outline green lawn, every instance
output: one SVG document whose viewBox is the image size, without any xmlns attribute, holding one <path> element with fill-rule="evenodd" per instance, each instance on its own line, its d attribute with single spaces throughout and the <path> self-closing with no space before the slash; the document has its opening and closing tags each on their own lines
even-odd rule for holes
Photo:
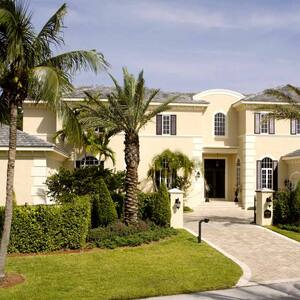
<svg viewBox="0 0 300 300">
<path fill-rule="evenodd" d="M 281 229 L 275 226 L 268 226 L 266 227 L 276 232 L 286 236 L 299 242 L 300 242 L 300 233 L 292 231 Z"/>
<path fill-rule="evenodd" d="M 21 273 L 27 278 L 23 284 L 7 289 L 0 289 L 0 299 L 22 299 L 26 300 L 43 299 L 59 300 L 76 299 L 127 299 L 151 296 L 193 292 L 214 289 L 228 288 L 233 286 L 238 280 L 242 274 L 240 267 L 205 243 L 198 244 L 195 237 L 185 231 L 181 231 L 178 235 L 162 241 L 134 248 L 122 248 L 111 250 L 104 250 L 96 249 L 90 252 L 74 254 L 64 254 L 10 257 L 8 261 L 8 271 Z"/>
</svg>

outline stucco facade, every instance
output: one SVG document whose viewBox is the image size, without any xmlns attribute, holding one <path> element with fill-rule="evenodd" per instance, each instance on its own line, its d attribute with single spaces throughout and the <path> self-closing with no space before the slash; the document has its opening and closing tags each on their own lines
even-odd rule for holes
<svg viewBox="0 0 300 300">
<path fill-rule="evenodd" d="M 215 89 L 202 92 L 191 96 L 191 101 L 187 101 L 172 103 L 168 112 L 163 113 L 160 119 L 155 118 L 140 131 L 140 155 L 141 161 L 139 167 L 140 185 L 143 190 L 151 189 L 151 183 L 146 175 L 153 157 L 166 149 L 175 150 L 180 150 L 196 162 L 196 168 L 191 178 L 192 184 L 185 200 L 188 206 L 196 206 L 207 198 L 214 198 L 224 201 L 233 201 L 236 197 L 243 208 L 253 207 L 255 190 L 265 187 L 280 188 L 284 186 L 284 181 L 288 179 L 295 183 L 300 177 L 300 155 L 286 157 L 287 154 L 295 151 L 300 148 L 300 140 L 298 134 L 291 134 L 291 121 L 273 121 L 261 129 L 256 127 L 264 126 L 257 123 L 257 111 L 258 100 L 251 101 L 243 95 L 235 91 Z M 65 149 L 67 156 L 52 152 L 25 152 L 20 149 L 17 157 L 15 182 L 17 199 L 19 203 L 34 203 L 47 202 L 46 198 L 40 197 L 45 189 L 44 183 L 47 176 L 62 166 L 73 167 L 75 159 L 82 159 L 71 149 Z M 23 130 L 31 135 L 35 136 L 52 143 L 55 132 L 61 128 L 61 122 L 56 114 L 48 110 L 44 104 L 34 105 L 28 102 L 24 104 L 24 117 Z M 120 133 L 111 139 L 110 146 L 116 153 L 116 169 L 121 170 L 125 169 L 124 154 L 124 135 Z M 3 171 L 0 175 L 0 199 L 4 199 L 6 152 L 2 151 L 0 155 L 0 166 Z M 169 127 L 164 135 L 164 129 L 160 128 L 161 132 L 157 132 L 157 120 L 166 120 L 161 126 L 172 126 L 173 133 Z M 172 115 L 176 119 L 175 125 L 169 124 Z M 64 99 L 68 101 L 82 101 L 79 97 L 75 99 Z M 106 167 L 113 167 L 110 162 L 106 162 Z"/>
</svg>

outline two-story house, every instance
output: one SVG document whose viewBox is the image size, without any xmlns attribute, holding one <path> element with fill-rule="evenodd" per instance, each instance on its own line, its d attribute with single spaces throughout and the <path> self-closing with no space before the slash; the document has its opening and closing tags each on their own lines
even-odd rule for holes
<svg viewBox="0 0 300 300">
<path fill-rule="evenodd" d="M 263 118 L 264 111 L 257 110 L 259 105 L 266 105 L 281 102 L 260 94 L 245 96 L 237 92 L 229 90 L 215 89 L 195 94 L 181 93 L 174 103 L 170 104 L 170 110 L 157 116 L 140 132 L 140 151 L 141 159 L 139 170 L 141 188 L 149 188 L 151 182 L 147 178 L 147 172 L 153 157 L 166 149 L 182 151 L 196 162 L 196 168 L 192 177 L 192 184 L 186 199 L 188 206 L 194 206 L 205 201 L 205 197 L 225 201 L 234 201 L 237 188 L 239 203 L 245 209 L 253 206 L 255 191 L 263 188 L 276 189 L 283 187 L 286 179 L 296 183 L 300 177 L 300 126 L 300 120 L 290 120 L 278 121 Z M 90 155 L 81 157 L 79 153 L 71 149 L 59 147 L 53 144 L 53 136 L 57 130 L 61 129 L 61 122 L 56 113 L 48 110 L 44 103 L 36 105 L 27 101 L 24 105 L 23 132 L 18 132 L 15 190 L 17 202 L 21 204 L 25 202 L 30 204 L 47 203 L 45 179 L 62 166 L 69 168 L 99 164 L 98 159 Z M 8 141 L 8 129 L 3 125 L 0 129 L 0 200 L 2 205 L 5 197 L 6 160 Z M 112 138 L 110 145 L 116 154 L 116 169 L 121 170 L 125 168 L 123 149 L 124 134 L 118 134 Z M 155 106 L 175 93 L 161 93 L 150 105 Z M 71 97 L 65 98 L 65 101 L 83 101 L 83 92 L 79 90 Z M 106 94 L 110 89 L 105 88 L 102 94 Z"/>
</svg>

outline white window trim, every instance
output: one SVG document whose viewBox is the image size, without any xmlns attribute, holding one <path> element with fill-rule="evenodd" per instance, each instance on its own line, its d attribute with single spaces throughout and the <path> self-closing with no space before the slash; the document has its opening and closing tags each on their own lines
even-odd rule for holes
<svg viewBox="0 0 300 300">
<path fill-rule="evenodd" d="M 212 135 L 214 138 L 220 140 L 218 139 L 223 139 L 228 138 L 228 120 L 226 112 L 225 112 L 221 110 L 217 111 L 216 110 L 213 114 L 212 125 Z M 215 115 L 219 113 L 222 113 L 225 117 L 225 135 L 215 135 Z"/>
<path fill-rule="evenodd" d="M 161 116 L 162 114 L 162 118 L 161 122 L 162 122 L 161 126 L 162 130 L 162 134 L 160 135 L 165 136 L 171 136 L 171 129 L 172 131 L 171 126 L 172 126 L 171 121 L 171 114 L 162 113 Z M 168 116 L 169 118 L 169 131 L 168 135 L 167 133 L 164 133 L 163 122 L 163 120 L 165 116 Z"/>
<path fill-rule="evenodd" d="M 300 135 L 300 129 L 298 133 L 297 130 L 297 122 L 299 122 L 300 124 L 300 119 L 295 119 L 296 121 L 295 127 L 296 131 L 296 134 L 294 135 Z M 291 126 L 291 125 L 290 124 L 290 126 Z"/>
</svg>

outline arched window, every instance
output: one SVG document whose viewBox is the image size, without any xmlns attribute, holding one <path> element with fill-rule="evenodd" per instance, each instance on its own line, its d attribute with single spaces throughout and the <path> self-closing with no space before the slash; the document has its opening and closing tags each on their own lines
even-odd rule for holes
<svg viewBox="0 0 300 300">
<path fill-rule="evenodd" d="M 257 160 L 257 189 L 260 190 L 265 188 L 270 189 L 277 190 L 278 188 L 278 161 L 272 159 L 268 157 L 266 157 L 261 160 Z"/>
<path fill-rule="evenodd" d="M 237 159 L 236 166 L 236 187 L 239 188 L 240 186 L 240 176 L 241 166 L 240 159 Z"/>
<path fill-rule="evenodd" d="M 98 159 L 93 156 L 87 156 L 85 157 L 80 160 L 76 161 L 76 167 L 78 168 L 82 168 L 94 166 L 99 166 L 100 163 Z"/>
<path fill-rule="evenodd" d="M 221 113 L 216 113 L 214 117 L 214 132 L 215 136 L 225 136 L 225 114 Z"/>
</svg>

